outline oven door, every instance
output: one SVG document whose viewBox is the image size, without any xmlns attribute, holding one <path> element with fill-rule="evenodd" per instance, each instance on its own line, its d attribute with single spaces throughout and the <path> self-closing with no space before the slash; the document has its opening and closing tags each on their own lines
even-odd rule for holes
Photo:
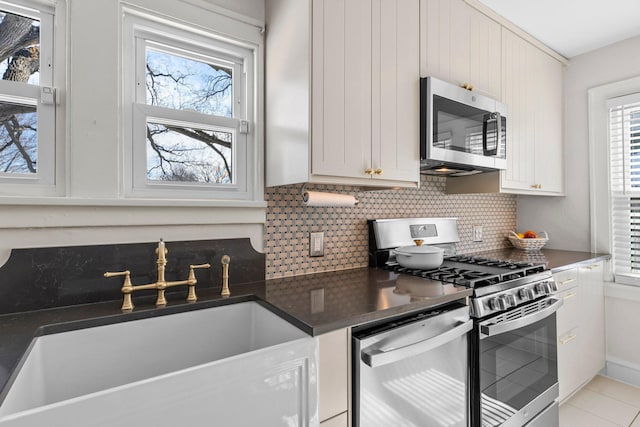
<svg viewBox="0 0 640 427">
<path fill-rule="evenodd" d="M 562 304 L 562 300 L 550 297 L 511 310 L 478 323 L 477 330 L 479 389 L 481 398 L 474 403 L 480 407 L 482 426 L 522 426 L 529 422 L 555 402 L 558 396 L 556 311 Z"/>
</svg>

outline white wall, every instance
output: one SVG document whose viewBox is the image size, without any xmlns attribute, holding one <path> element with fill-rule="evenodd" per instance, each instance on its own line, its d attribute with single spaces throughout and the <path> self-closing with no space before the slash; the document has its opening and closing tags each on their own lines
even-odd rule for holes
<svg viewBox="0 0 640 427">
<path fill-rule="evenodd" d="M 61 6 L 57 30 L 62 36 L 62 45 L 57 45 L 65 54 L 64 62 L 58 65 L 66 79 L 56 82 L 61 96 L 60 112 L 65 113 L 64 130 L 56 144 L 62 148 L 63 172 L 59 181 L 60 197 L 0 197 L 0 265 L 9 248 L 139 242 L 158 240 L 186 240 L 249 237 L 256 249 L 262 250 L 266 205 L 264 201 L 226 204 L 212 202 L 127 200 L 122 195 L 122 172 L 123 141 L 121 79 L 122 67 L 120 0 L 49 0 Z M 264 0 L 125 0 L 128 4 L 193 23 L 205 29 L 213 21 L 206 8 L 228 17 L 246 22 L 258 39 L 264 22 Z M 229 27 L 238 26 L 236 21 L 229 21 Z"/>
<path fill-rule="evenodd" d="M 640 36 L 601 49 L 572 58 L 565 72 L 564 87 L 564 131 L 565 197 L 551 197 L 519 196 L 517 212 L 518 216 L 518 229 L 525 228 L 548 231 L 550 238 L 547 247 L 559 249 L 590 251 L 589 176 L 588 113 L 587 90 L 594 87 L 640 75 Z"/>
</svg>

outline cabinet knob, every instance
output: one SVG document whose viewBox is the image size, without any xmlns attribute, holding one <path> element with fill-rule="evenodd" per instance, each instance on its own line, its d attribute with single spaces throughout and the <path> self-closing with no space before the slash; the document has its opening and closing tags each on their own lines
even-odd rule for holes
<svg viewBox="0 0 640 427">
<path fill-rule="evenodd" d="M 374 170 L 374 174 L 377 175 L 381 175 L 383 172 L 384 171 L 380 168 L 378 168 Z"/>
<path fill-rule="evenodd" d="M 534 184 L 530 186 L 535 189 L 540 189 L 542 188 L 541 184 Z"/>
<path fill-rule="evenodd" d="M 374 171 L 372 170 L 374 169 L 369 168 L 365 169 L 364 173 L 367 175 L 373 175 Z"/>
</svg>

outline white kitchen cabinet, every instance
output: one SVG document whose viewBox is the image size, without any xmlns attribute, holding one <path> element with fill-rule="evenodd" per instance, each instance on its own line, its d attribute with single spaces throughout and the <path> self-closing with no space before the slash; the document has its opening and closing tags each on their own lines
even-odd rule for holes
<svg viewBox="0 0 640 427">
<path fill-rule="evenodd" d="M 501 25 L 461 0 L 421 0 L 420 12 L 421 16 L 421 76 L 434 76 L 458 85 L 469 84 L 473 86 L 474 90 L 500 100 L 502 95 L 501 80 Z"/>
<path fill-rule="evenodd" d="M 558 288 L 557 297 L 562 298 L 563 304 L 557 312 L 558 366 L 559 398 L 562 401 L 581 385 L 580 367 L 576 362 L 580 357 L 579 343 L 582 338 L 580 334 L 580 290 L 578 286 L 578 268 L 572 268 L 554 274 L 554 279 Z"/>
<path fill-rule="evenodd" d="M 563 185 L 562 162 L 563 158 L 562 141 L 562 81 L 563 65 L 558 61 L 507 29 L 502 29 L 503 99 L 509 108 L 507 140 L 507 169 L 501 173 L 501 187 L 504 192 L 513 192 L 521 194 L 563 194 Z"/>
<path fill-rule="evenodd" d="M 349 369 L 350 352 L 349 354 L 350 329 L 346 328 L 327 333 L 319 336 L 319 408 L 320 420 L 323 427 L 346 426 L 341 420 L 348 420 L 350 374 Z"/>
<path fill-rule="evenodd" d="M 606 356 L 605 333 L 604 292 L 604 279 L 603 277 L 604 265 L 602 261 L 586 264 L 579 267 L 579 280 L 581 295 L 582 308 L 581 312 L 582 320 L 582 325 L 585 329 L 583 344 L 583 356 L 580 360 L 587 380 L 591 379 L 605 366 Z"/>
<path fill-rule="evenodd" d="M 553 274 L 558 288 L 557 296 L 564 299 L 564 304 L 557 312 L 558 353 L 559 400 L 563 401 L 594 377 L 605 365 L 605 339 L 603 279 L 603 261 L 582 264 L 577 267 Z"/>
<path fill-rule="evenodd" d="M 577 362 L 581 359 L 581 334 L 581 327 L 576 327 L 566 331 L 558 336 L 558 365 L 559 401 L 562 402 L 578 390 L 583 383 L 583 376 Z"/>
<path fill-rule="evenodd" d="M 446 193 L 458 194 L 491 192 L 536 195 L 564 195 L 562 122 L 563 114 L 563 63 L 506 28 L 502 26 L 501 37 L 501 83 L 501 98 L 508 108 L 507 141 L 507 170 L 466 177 L 447 178 Z"/>
<path fill-rule="evenodd" d="M 266 43 L 266 133 L 267 187 L 306 182 L 389 187 L 393 186 L 414 187 L 419 186 L 419 0 L 304 0 L 267 0 L 266 5 L 267 34 Z"/>
</svg>

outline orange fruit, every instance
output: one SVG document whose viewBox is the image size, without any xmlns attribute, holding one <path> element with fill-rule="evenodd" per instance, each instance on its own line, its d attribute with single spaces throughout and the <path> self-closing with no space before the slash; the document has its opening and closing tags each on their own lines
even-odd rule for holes
<svg viewBox="0 0 640 427">
<path fill-rule="evenodd" d="M 538 238 L 537 234 L 534 231 L 530 230 L 526 230 L 524 234 L 524 238 Z"/>
</svg>

